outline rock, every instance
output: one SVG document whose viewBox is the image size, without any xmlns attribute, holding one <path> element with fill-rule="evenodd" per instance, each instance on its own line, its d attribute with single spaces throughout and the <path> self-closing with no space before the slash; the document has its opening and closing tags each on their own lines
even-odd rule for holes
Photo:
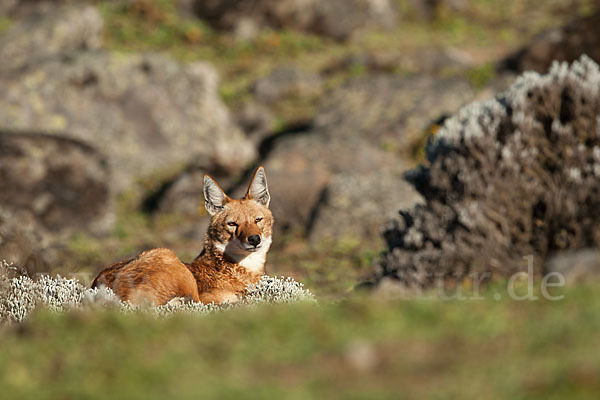
<svg viewBox="0 0 600 400">
<path fill-rule="evenodd" d="M 572 62 L 585 54 L 597 62 L 600 62 L 600 31 L 598 27 L 600 23 L 600 11 L 586 17 L 577 18 L 567 25 L 544 32 L 534 38 L 530 44 L 507 58 L 504 63 L 505 68 L 515 71 L 533 70 L 539 72 L 546 71 L 555 60 Z"/>
<path fill-rule="evenodd" d="M 0 16 L 3 16 L 11 14 L 16 7 L 18 3 L 18 0 L 3 0 L 0 4 Z"/>
<path fill-rule="evenodd" d="M 47 273 L 54 267 L 64 254 L 64 250 L 57 246 L 52 236 L 42 228 L 32 213 L 26 210 L 9 211 L 0 206 L 0 259 L 12 264 L 18 273 L 33 275 L 37 273 Z"/>
<path fill-rule="evenodd" d="M 386 167 L 387 172 L 383 172 L 378 168 L 365 173 L 349 172 L 342 172 L 334 175 L 327 186 L 325 199 L 318 209 L 314 224 L 311 228 L 311 237 L 319 239 L 323 238 L 352 237 L 358 240 L 375 237 L 380 234 L 382 221 L 396 217 L 398 204 L 408 208 L 421 201 L 419 196 L 409 185 L 399 184 L 402 180 L 403 168 Z"/>
<path fill-rule="evenodd" d="M 276 233 L 291 232 L 306 235 L 311 229 L 317 209 L 323 199 L 324 193 L 332 173 L 328 160 L 331 156 L 328 148 L 318 133 L 313 132 L 295 136 L 281 137 L 263 163 L 267 174 L 271 196 L 271 208 L 276 221 L 275 227 Z"/>
<path fill-rule="evenodd" d="M 0 137 L 0 179 L 2 186 L 0 193 L 0 258 L 12 263 L 29 274 L 46 273 L 62 263 L 68 251 L 61 243 L 64 238 L 72 233 L 84 231 L 93 235 L 106 233 L 114 224 L 114 195 L 109 186 L 110 174 L 105 158 L 89 146 L 75 140 L 41 134 L 1 132 Z"/>
<path fill-rule="evenodd" d="M 178 222 L 172 225 L 164 236 L 168 240 L 176 242 L 183 238 L 197 242 L 202 242 L 209 224 L 210 218 L 205 209 L 204 195 L 203 190 L 204 175 L 208 174 L 217 180 L 221 186 L 229 195 L 233 195 L 230 189 L 236 185 L 239 176 L 212 169 L 210 165 L 194 162 L 172 180 L 167 182 L 162 189 L 151 198 L 153 204 L 147 201 L 147 211 L 156 217 L 169 216 Z"/>
<path fill-rule="evenodd" d="M 274 215 L 280 228 L 303 231 L 314 241 L 347 237 L 371 237 L 378 234 L 382 223 L 395 213 L 394 202 L 408 206 L 420 201 L 420 196 L 400 177 L 411 165 L 408 155 L 415 139 L 422 136 L 432 120 L 457 109 L 474 94 L 467 82 L 451 79 L 438 81 L 425 77 L 405 78 L 377 77 L 356 80 L 330 94 L 322 103 L 313 127 L 307 135 L 284 137 L 277 141 L 264 163 L 269 177 Z"/>
<path fill-rule="evenodd" d="M 370 213 L 401 199 L 411 204 L 418 200 L 418 194 L 407 184 L 398 186 L 393 193 L 384 187 L 391 180 L 397 183 L 397 177 L 408 168 L 408 164 L 397 161 L 393 154 L 387 153 L 360 136 L 351 144 L 331 127 L 333 136 L 329 136 L 322 130 L 314 130 L 305 135 L 281 138 L 263 164 L 267 171 L 272 199 L 272 209 L 279 229 L 305 234 L 313 241 L 332 240 L 378 234 L 380 225 L 385 219 L 382 213 Z"/>
<path fill-rule="evenodd" d="M 468 274 L 489 272 L 497 276 L 508 277 L 527 266 L 522 257 L 532 255 L 534 259 L 534 274 L 543 274 L 541 267 L 548 256 L 563 251 L 600 246 L 600 240 L 600 129 L 600 68 L 590 58 L 584 57 L 572 65 L 557 62 L 546 76 L 527 72 L 506 92 L 487 102 L 476 102 L 465 108 L 447 121 L 427 150 L 428 163 L 406 175 L 427 203 L 401 211 L 400 217 L 386 225 L 384 236 L 388 244 L 388 250 L 375 265 L 374 276 L 379 282 L 386 276 L 400 281 L 402 285 L 414 288 L 432 287 L 440 277 L 449 278 Z"/>
<path fill-rule="evenodd" d="M 464 12 L 469 4 L 469 0 L 410 0 L 411 9 L 418 18 L 430 21 L 433 20 L 438 16 L 440 9 L 444 8 L 453 12 Z"/>
<path fill-rule="evenodd" d="M 549 273 L 558 273 L 563 276 L 567 285 L 585 283 L 598 278 L 600 274 L 600 250 L 596 249 L 583 249 L 567 252 L 559 253 L 548 260 L 546 270 Z"/>
<path fill-rule="evenodd" d="M 0 133 L 0 179 L 2 183 L 0 194 L 0 207 L 5 211 L 15 213 L 22 211 L 29 212 L 38 225 L 48 232 L 57 233 L 84 231 L 95 233 L 105 233 L 114 223 L 113 194 L 109 186 L 110 172 L 105 158 L 91 147 L 76 140 L 39 134 L 25 133 Z"/>
<path fill-rule="evenodd" d="M 67 55 L 83 49 L 96 50 L 101 46 L 103 31 L 103 21 L 95 7 L 88 5 L 67 5 L 54 7 L 48 10 L 37 10 L 28 14 L 10 27 L 0 38 L 0 57 L 3 61 L 0 65 L 0 73 L 5 73 L 34 64 L 58 55 Z"/>
<path fill-rule="evenodd" d="M 199 62 L 187 65 L 179 64 L 166 55 L 152 54 L 116 54 L 82 52 L 65 59 L 55 59 L 30 67 L 16 78 L 0 77 L 0 88 L 3 94 L 0 100 L 0 128 L 54 132 L 67 131 L 75 138 L 90 144 L 106 155 L 113 172 L 113 185 L 119 191 L 130 186 L 136 177 L 147 175 L 157 170 L 198 160 L 233 174 L 246 168 L 257 156 L 253 145 L 235 125 L 227 109 L 218 96 L 216 72 L 209 64 Z"/>
<path fill-rule="evenodd" d="M 273 103 L 287 97 L 317 97 L 323 92 L 323 85 L 322 80 L 319 75 L 308 72 L 293 66 L 285 66 L 276 68 L 267 75 L 257 81 L 254 85 L 254 91 L 258 99 L 266 103 Z"/>
<path fill-rule="evenodd" d="M 409 72 L 415 74 L 436 74 L 454 69 L 459 70 L 472 66 L 473 62 L 468 55 L 455 50 L 444 48 L 427 48 L 416 51 L 404 50 L 402 52 L 388 51 L 368 51 L 346 55 L 327 66 L 323 72 L 329 74 L 342 72 L 375 74 L 376 73 L 394 73 L 400 71 L 404 73 Z"/>
<path fill-rule="evenodd" d="M 316 119 L 317 129 L 345 138 L 348 145 L 355 147 L 355 151 L 362 147 L 361 141 L 366 140 L 381 149 L 404 156 L 409 156 L 415 143 L 421 141 L 431 122 L 454 112 L 473 98 L 475 94 L 469 82 L 460 78 L 451 78 L 439 79 L 424 74 L 405 78 L 382 76 L 357 79 L 326 98 Z M 338 157 L 344 154 L 338 152 Z"/>
<path fill-rule="evenodd" d="M 330 0 L 326 1 L 312 0 L 259 0 L 250 2 L 243 0 L 195 0 L 193 7 L 197 16 L 206 20 L 214 27 L 235 32 L 241 37 L 247 38 L 253 36 L 264 27 L 292 29 L 316 33 L 339 40 L 348 39 L 360 30 L 367 27 L 379 27 L 387 28 L 395 25 L 396 15 L 395 8 L 390 0 Z"/>
<path fill-rule="evenodd" d="M 268 107 L 258 102 L 251 101 L 249 102 L 245 102 L 237 112 L 234 112 L 237 124 L 245 133 L 248 138 L 257 146 L 259 146 L 261 142 L 269 136 L 273 134 L 276 127 L 276 119 L 275 117 Z"/>
</svg>

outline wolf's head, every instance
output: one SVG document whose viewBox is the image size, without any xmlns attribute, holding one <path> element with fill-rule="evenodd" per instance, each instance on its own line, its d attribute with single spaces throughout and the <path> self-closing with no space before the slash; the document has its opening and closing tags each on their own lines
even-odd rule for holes
<svg viewBox="0 0 600 400">
<path fill-rule="evenodd" d="M 226 255 L 234 261 L 238 262 L 255 253 L 265 256 L 271 244 L 274 220 L 271 212 L 268 207 L 270 199 L 264 167 L 259 167 L 256 171 L 244 198 L 240 199 L 232 199 L 226 195 L 216 181 L 207 175 L 204 178 L 204 196 L 206 209 L 211 216 L 211 220 L 208 230 L 207 239 Z"/>
</svg>

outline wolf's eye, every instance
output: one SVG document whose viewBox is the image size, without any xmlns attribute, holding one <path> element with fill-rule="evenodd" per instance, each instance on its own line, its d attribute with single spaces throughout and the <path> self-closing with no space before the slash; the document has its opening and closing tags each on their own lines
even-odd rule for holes
<svg viewBox="0 0 600 400">
<path fill-rule="evenodd" d="M 263 218 L 261 217 L 257 217 L 255 220 L 256 224 L 257 223 L 263 220 Z"/>
<path fill-rule="evenodd" d="M 239 226 L 238 225 L 238 224 L 232 221 L 231 221 L 226 224 L 233 227 Z"/>
</svg>

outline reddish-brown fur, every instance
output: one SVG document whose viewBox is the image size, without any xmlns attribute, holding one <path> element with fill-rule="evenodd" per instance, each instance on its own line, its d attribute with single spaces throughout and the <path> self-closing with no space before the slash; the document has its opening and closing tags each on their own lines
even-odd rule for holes
<svg viewBox="0 0 600 400">
<path fill-rule="evenodd" d="M 92 288 L 102 285 L 109 286 L 122 301 L 130 301 L 135 304 L 146 303 L 164 304 L 174 297 L 182 297 L 199 302 L 198 288 L 192 274 L 186 266 L 178 259 L 173 251 L 163 248 L 157 248 L 142 253 L 134 259 L 114 264 L 104 269 L 96 278 L 92 284 Z"/>
<path fill-rule="evenodd" d="M 205 177 L 205 196 L 210 198 L 216 193 L 218 198 L 214 201 L 207 201 L 207 208 L 212 215 L 211 220 L 206 236 L 204 250 L 192 263 L 183 264 L 171 250 L 162 248 L 153 249 L 142 253 L 136 258 L 114 264 L 103 269 L 92 283 L 92 287 L 103 285 L 110 287 L 120 299 L 130 301 L 135 304 L 145 302 L 157 304 L 164 304 L 176 297 L 182 297 L 204 303 L 219 303 L 236 301 L 243 293 L 248 284 L 257 283 L 264 272 L 264 258 L 270 244 L 274 219 L 268 207 L 269 198 L 263 171 L 260 167 L 256 173 L 245 198 L 238 200 L 228 198 L 210 177 L 209 185 L 213 191 L 207 193 Z M 252 235 L 260 235 L 263 248 L 249 252 L 242 249 Z M 253 191 L 255 179 L 259 171 L 264 181 L 264 192 Z M 257 199 L 257 195 L 264 196 Z"/>
</svg>

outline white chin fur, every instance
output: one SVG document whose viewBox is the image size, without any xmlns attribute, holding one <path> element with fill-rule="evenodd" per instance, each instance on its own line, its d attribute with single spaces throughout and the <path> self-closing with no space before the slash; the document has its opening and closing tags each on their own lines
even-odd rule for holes
<svg viewBox="0 0 600 400">
<path fill-rule="evenodd" d="M 217 249 L 221 251 L 230 258 L 245 268 L 252 272 L 259 272 L 263 270 L 266 259 L 266 255 L 270 247 L 272 241 L 272 237 L 263 237 L 259 246 L 251 251 L 245 249 L 244 245 L 237 239 L 235 239 L 227 244 L 223 244 L 219 243 L 216 245 Z"/>
</svg>

